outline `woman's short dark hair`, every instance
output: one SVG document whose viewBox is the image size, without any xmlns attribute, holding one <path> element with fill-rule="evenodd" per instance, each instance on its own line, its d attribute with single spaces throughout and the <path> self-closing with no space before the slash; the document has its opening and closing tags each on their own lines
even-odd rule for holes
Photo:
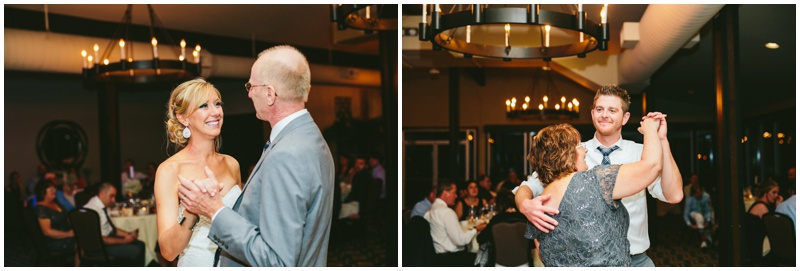
<svg viewBox="0 0 800 271">
<path fill-rule="evenodd" d="M 37 201 L 41 201 L 45 199 L 44 198 L 46 194 L 46 190 L 50 187 L 55 187 L 55 186 L 51 181 L 44 179 L 36 183 L 34 191 L 35 191 L 36 199 Z"/>
<path fill-rule="evenodd" d="M 577 171 L 576 163 L 576 147 L 580 140 L 580 135 L 577 130 L 569 124 L 557 124 L 546 127 L 533 137 L 529 153 L 528 158 L 533 170 L 538 174 L 539 178 L 544 186 L 570 173 Z"/>
</svg>

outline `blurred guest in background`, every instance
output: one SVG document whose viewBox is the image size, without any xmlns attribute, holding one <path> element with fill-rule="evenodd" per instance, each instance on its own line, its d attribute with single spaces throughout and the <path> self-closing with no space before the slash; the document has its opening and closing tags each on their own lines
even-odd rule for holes
<svg viewBox="0 0 800 271">
<path fill-rule="evenodd" d="M 429 192 L 426 198 L 424 198 L 415 204 L 410 215 L 410 217 L 419 216 L 424 216 L 425 212 L 427 212 L 436 198 L 436 186 L 433 186 Z"/>
<path fill-rule="evenodd" d="M 703 248 L 707 247 L 708 243 L 712 243 L 709 225 L 712 221 L 712 213 L 713 211 L 709 194 L 705 192 L 699 184 L 696 181 L 695 184 L 691 186 L 691 192 L 685 197 L 686 201 L 683 216 L 687 226 L 698 231 L 700 235 L 701 242 L 700 247 Z M 697 175 L 693 175 L 694 178 Z"/>
<path fill-rule="evenodd" d="M 473 262 L 475 258 L 475 254 L 466 251 L 466 245 L 470 243 L 473 237 L 486 227 L 486 223 L 477 224 L 474 229 L 470 229 L 466 231 L 462 230 L 459 220 L 455 213 L 449 206 L 456 204 L 457 192 L 456 185 L 448 181 L 440 181 L 437 187 L 437 196 L 429 211 L 425 213 L 424 217 L 430 224 L 430 229 L 439 266 L 473 266 Z"/>
<path fill-rule="evenodd" d="M 25 187 L 26 189 L 25 204 L 31 200 L 35 202 L 35 198 L 36 194 L 35 191 L 35 187 L 40 180 L 44 180 L 47 172 L 47 167 L 43 164 L 39 164 L 37 167 L 37 173 L 29 179 Z"/>
<path fill-rule="evenodd" d="M 760 183 L 756 190 L 757 201 L 749 208 L 748 213 L 744 218 L 746 229 L 748 254 L 753 265 L 764 265 L 763 246 L 763 241 L 766 235 L 766 230 L 761 219 L 763 215 L 769 212 L 774 212 L 776 205 L 781 203 L 783 200 L 779 193 L 779 185 L 774 181 L 767 179 Z"/>
<path fill-rule="evenodd" d="M 478 178 L 479 192 L 478 197 L 484 200 L 488 203 L 493 203 L 495 198 L 497 193 L 491 190 L 492 181 L 489 176 L 485 174 L 480 174 Z"/>
<path fill-rule="evenodd" d="M 455 207 L 455 211 L 459 220 L 467 220 L 471 217 L 469 215 L 478 216 L 482 209 L 487 206 L 487 202 L 485 200 L 478 197 L 478 186 L 477 182 L 473 181 L 468 181 L 466 187 L 466 197 L 459 199 Z"/>
<path fill-rule="evenodd" d="M 35 187 L 35 191 L 37 202 L 34 208 L 35 213 L 38 218 L 38 222 L 42 232 L 46 238 L 46 245 L 48 251 L 60 253 L 74 252 L 74 233 L 67 215 L 67 210 L 62 206 L 56 202 L 56 186 L 51 182 L 42 179 Z"/>
<path fill-rule="evenodd" d="M 792 182 L 792 187 L 788 190 L 790 195 L 788 199 L 785 200 L 781 203 L 776 206 L 775 212 L 781 213 L 789 216 L 792 220 L 795 226 L 795 233 L 796 231 L 796 188 Z"/>
<path fill-rule="evenodd" d="M 129 232 L 115 227 L 108 214 L 108 208 L 114 206 L 117 193 L 117 189 L 110 183 L 101 183 L 97 195 L 90 199 L 83 207 L 89 209 L 93 210 L 98 213 L 102 238 L 104 244 L 108 255 L 118 258 L 124 259 L 125 266 L 144 266 L 144 254 L 145 244 L 138 240 L 138 232 Z"/>
<path fill-rule="evenodd" d="M 67 212 L 71 211 L 71 210 L 75 209 L 75 195 L 76 191 L 74 182 L 68 181 L 61 181 L 57 182 L 57 186 L 56 199 L 59 204 L 65 208 Z"/>
</svg>

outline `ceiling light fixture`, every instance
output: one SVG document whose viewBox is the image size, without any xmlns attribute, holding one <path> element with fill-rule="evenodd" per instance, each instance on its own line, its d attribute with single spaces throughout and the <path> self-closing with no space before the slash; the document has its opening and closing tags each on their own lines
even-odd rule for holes
<svg viewBox="0 0 800 271">
<path fill-rule="evenodd" d="M 186 45 L 185 39 L 180 41 L 180 53 L 178 53 L 178 45 L 161 25 L 151 5 L 147 5 L 150 17 L 150 42 L 152 59 L 135 59 L 133 42 L 130 37 L 130 30 L 132 23 L 132 11 L 133 5 L 128 5 L 121 23 L 117 28 L 108 44 L 100 55 L 99 46 L 96 42 L 92 47 L 93 54 L 88 54 L 86 50 L 80 51 L 83 59 L 83 79 L 85 87 L 92 89 L 101 89 L 113 84 L 117 89 L 128 90 L 135 90 L 145 88 L 150 88 L 154 85 L 161 87 L 171 88 L 174 83 L 195 78 L 201 74 L 200 44 L 196 44 L 191 63 L 185 55 Z M 164 48 L 166 44 L 175 46 L 166 46 L 174 51 L 175 59 L 167 59 L 159 56 L 159 47 Z M 112 58 L 120 59 L 117 63 L 108 60 Z M 119 52 L 118 56 L 114 52 Z"/>
<path fill-rule="evenodd" d="M 398 12 L 396 4 L 389 5 L 379 4 L 372 5 L 360 4 L 333 4 L 331 10 L 331 18 L 332 22 L 336 22 L 339 30 L 344 30 L 348 28 L 360 29 L 365 31 L 365 33 L 369 34 L 377 30 L 397 30 L 397 14 Z"/>
<path fill-rule="evenodd" d="M 766 48 L 773 49 L 778 49 L 779 47 L 780 46 L 776 43 L 770 42 L 771 43 L 766 43 L 765 46 Z"/>
<path fill-rule="evenodd" d="M 507 59 L 547 59 L 570 56 L 585 57 L 587 53 L 598 49 L 604 51 L 608 49 L 609 31 L 607 11 L 608 5 L 603 5 L 601 12 L 601 20 L 599 24 L 588 19 L 582 4 L 568 6 L 572 13 L 565 13 L 543 9 L 538 4 L 528 5 L 451 5 L 444 9 L 448 11 L 443 13 L 441 4 L 434 4 L 428 21 L 428 4 L 423 4 L 419 40 L 432 42 L 434 51 L 442 49 L 464 54 L 464 57 L 480 56 Z"/>
<path fill-rule="evenodd" d="M 579 102 L 576 97 L 567 102 L 566 96 L 562 95 L 553 79 L 552 70 L 549 65 L 550 61 L 545 60 L 546 65 L 535 72 L 531 96 L 525 96 L 523 100 L 517 100 L 515 96 L 505 101 L 507 117 L 513 119 L 539 119 L 543 120 L 550 119 L 575 119 L 579 117 Z M 539 84 L 541 77 L 545 79 L 544 85 Z"/>
</svg>

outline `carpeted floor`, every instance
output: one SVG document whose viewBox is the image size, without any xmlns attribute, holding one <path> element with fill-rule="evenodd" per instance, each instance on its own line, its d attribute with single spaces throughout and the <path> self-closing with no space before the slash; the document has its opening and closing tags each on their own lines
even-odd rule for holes
<svg viewBox="0 0 800 271">
<path fill-rule="evenodd" d="M 699 234 L 687 227 L 680 216 L 671 213 L 664 216 L 649 219 L 649 223 L 655 223 L 655 230 L 650 232 L 651 246 L 647 253 L 654 262 L 656 267 L 703 267 L 718 266 L 718 252 L 716 246 L 711 244 L 706 248 L 701 249 L 700 246 Z"/>
</svg>

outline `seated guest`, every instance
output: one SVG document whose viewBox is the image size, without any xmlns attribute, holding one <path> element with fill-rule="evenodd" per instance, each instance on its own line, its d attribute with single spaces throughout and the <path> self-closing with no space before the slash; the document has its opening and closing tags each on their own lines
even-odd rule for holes
<svg viewBox="0 0 800 271">
<path fill-rule="evenodd" d="M 71 211 L 71 210 L 75 209 L 75 185 L 70 183 L 68 180 L 63 182 L 59 182 L 60 185 L 58 186 L 56 194 L 56 200 L 60 205 L 65 207 L 67 212 Z"/>
<path fill-rule="evenodd" d="M 98 212 L 101 230 L 106 250 L 109 256 L 124 259 L 126 266 L 144 266 L 144 252 L 145 246 L 143 242 L 138 240 L 138 233 L 125 231 L 114 226 L 108 214 L 107 208 L 113 206 L 117 194 L 117 190 L 111 183 L 102 183 L 99 188 L 97 195 L 91 198 L 83 207 Z"/>
<path fill-rule="evenodd" d="M 557 124 L 546 127 L 533 137 L 528 157 L 533 169 L 544 186 L 543 194 L 552 195 L 544 206 L 558 209 L 560 213 L 550 216 L 557 221 L 559 226 L 545 234 L 529 224 L 525 236 L 533 239 L 545 266 L 631 266 L 630 245 L 627 234 L 630 221 L 626 207 L 622 204 L 621 199 L 642 191 L 660 175 L 663 163 L 663 152 L 659 137 L 663 131 L 658 131 L 661 121 L 665 121 L 663 115 L 644 116 L 639 131 L 644 135 L 641 158 L 638 162 L 621 165 L 610 164 L 597 166 L 589 170 L 585 160 L 587 149 L 581 144 L 579 132 L 569 124 Z"/>
<path fill-rule="evenodd" d="M 711 232 L 708 232 L 708 226 L 712 219 L 712 207 L 709 194 L 703 191 L 699 184 L 695 182 L 695 184 L 691 186 L 691 193 L 687 194 L 684 210 L 684 219 L 687 225 L 688 226 L 699 231 L 701 242 L 700 247 L 703 248 L 707 247 L 707 242 L 711 243 Z"/>
<path fill-rule="evenodd" d="M 485 200 L 478 197 L 479 192 L 477 182 L 473 181 L 468 181 L 466 184 L 466 191 L 465 196 L 459 199 L 456 206 L 455 211 L 460 220 L 468 220 L 470 217 L 470 210 L 475 211 L 472 215 L 479 216 L 481 211 L 487 204 Z"/>
<path fill-rule="evenodd" d="M 748 214 L 744 216 L 746 229 L 748 254 L 753 264 L 760 266 L 765 264 L 763 254 L 763 241 L 766 236 L 766 230 L 761 219 L 764 214 L 775 211 L 775 207 L 783 201 L 779 193 L 779 187 L 776 181 L 769 180 L 764 180 L 759 185 L 756 190 L 757 201 L 748 209 Z"/>
<path fill-rule="evenodd" d="M 42 232 L 46 238 L 46 245 L 48 251 L 60 253 L 68 253 L 74 251 L 74 233 L 68 218 L 66 209 L 56 202 L 56 189 L 54 184 L 47 180 L 40 180 L 35 187 L 35 193 L 37 202 L 34 208 L 35 213 L 38 218 L 38 222 Z"/>
<path fill-rule="evenodd" d="M 485 174 L 482 174 L 478 176 L 479 193 L 478 197 L 484 200 L 488 203 L 493 203 L 496 196 L 496 192 L 492 191 L 491 188 L 492 182 L 489 176 Z"/>
<path fill-rule="evenodd" d="M 511 223 L 520 222 L 524 223 L 528 220 L 523 215 L 517 211 L 513 193 L 506 189 L 501 189 L 496 198 L 496 205 L 498 212 L 490 221 L 485 230 L 478 235 L 477 240 L 481 245 L 489 243 L 488 250 L 489 256 L 487 261 L 484 266 L 495 266 L 496 253 L 493 241 L 492 227 L 499 223 Z"/>
<path fill-rule="evenodd" d="M 462 230 L 460 223 L 456 214 L 449 206 L 455 205 L 457 196 L 457 189 L 455 184 L 447 181 L 440 181 L 437 187 L 437 197 L 431 206 L 430 210 L 423 216 L 430 224 L 431 235 L 434 243 L 434 248 L 437 255 L 437 261 L 439 266 L 471 266 L 475 258 L 475 254 L 470 253 L 465 250 L 465 246 L 470 243 L 477 233 L 481 231 L 486 227 L 485 223 L 478 224 L 474 229 Z"/>
<path fill-rule="evenodd" d="M 419 216 L 424 216 L 424 215 L 430 208 L 432 203 L 435 201 L 436 197 L 436 188 L 434 185 L 429 192 L 428 197 L 424 198 L 415 204 L 410 215 L 410 217 Z"/>
</svg>

